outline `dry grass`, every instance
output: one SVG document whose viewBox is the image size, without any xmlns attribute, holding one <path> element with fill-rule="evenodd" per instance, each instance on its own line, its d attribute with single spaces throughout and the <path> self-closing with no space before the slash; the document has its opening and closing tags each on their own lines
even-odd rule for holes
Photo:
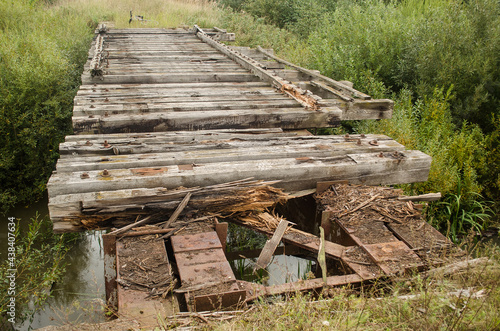
<svg viewBox="0 0 500 331">
<path fill-rule="evenodd" d="M 156 28 L 160 27 L 165 28 L 173 28 L 185 25 L 191 26 L 195 24 L 202 26 L 210 27 L 219 24 L 220 13 L 216 8 L 215 2 L 203 0 L 189 0 L 185 1 L 169 0 L 164 1 L 158 0 L 139 1 L 137 0 L 125 0 L 121 1 L 115 0 L 60 0 L 57 5 L 72 10 L 74 10 L 88 16 L 95 21 L 110 21 L 114 23 L 115 28 Z M 139 15 L 143 16 L 145 21 L 133 20 L 129 25 L 130 11 L 132 11 L 134 16 Z"/>
<path fill-rule="evenodd" d="M 242 315 L 228 322 L 205 325 L 206 329 L 225 330 L 267 329 L 278 330 L 407 330 L 497 330 L 500 326 L 500 267 L 498 263 L 500 254 L 498 247 L 489 246 L 481 254 L 491 257 L 491 263 L 457 273 L 450 277 L 440 275 L 424 278 L 420 274 L 410 278 L 403 278 L 392 281 L 380 281 L 373 286 L 361 290 L 349 288 L 327 290 L 318 298 L 300 294 L 286 300 L 280 299 L 277 303 L 259 302 L 250 313 Z"/>
</svg>

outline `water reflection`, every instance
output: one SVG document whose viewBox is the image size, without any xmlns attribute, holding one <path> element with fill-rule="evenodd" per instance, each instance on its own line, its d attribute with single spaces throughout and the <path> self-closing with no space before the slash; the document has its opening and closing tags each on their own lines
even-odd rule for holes
<svg viewBox="0 0 500 331">
<path fill-rule="evenodd" d="M 19 330 L 29 330 L 51 325 L 71 324 L 72 325 L 83 322 L 101 322 L 106 319 L 102 308 L 105 298 L 103 257 L 102 248 L 102 233 L 97 231 L 90 231 L 81 233 L 68 252 L 65 259 L 66 265 L 66 271 L 61 280 L 53 285 L 52 296 L 34 316 L 20 325 L 15 326 Z M 14 217 L 19 220 L 20 232 L 24 233 L 28 230 L 31 219 L 35 217 L 36 213 L 42 217 L 48 216 L 47 197 L 29 207 L 19 206 L 8 212 L 0 221 L 0 260 L 3 261 L 7 255 L 7 227 L 8 217 Z"/>
<path fill-rule="evenodd" d="M 279 285 L 309 278 L 309 273 L 313 270 L 316 263 L 314 261 L 290 255 L 274 255 L 272 260 L 266 268 L 258 270 L 253 274 L 253 269 L 256 264 L 257 258 L 248 258 L 229 261 L 235 275 L 237 279 L 259 283 L 268 286 Z"/>
<path fill-rule="evenodd" d="M 105 298 L 104 282 L 103 257 L 101 248 L 102 244 L 101 232 L 94 231 L 90 232 L 82 233 L 80 237 L 75 243 L 68 253 L 65 260 L 67 264 L 66 271 L 62 280 L 54 285 L 53 290 L 53 297 L 49 299 L 40 311 L 35 314 L 32 321 L 27 321 L 22 325 L 21 330 L 28 330 L 30 325 L 33 329 L 49 325 L 74 324 L 84 322 L 101 322 L 105 320 L 102 308 Z"/>
</svg>

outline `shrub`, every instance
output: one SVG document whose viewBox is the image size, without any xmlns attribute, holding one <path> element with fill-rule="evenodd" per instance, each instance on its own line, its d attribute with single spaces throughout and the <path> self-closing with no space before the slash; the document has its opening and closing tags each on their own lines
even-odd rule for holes
<svg viewBox="0 0 500 331">
<path fill-rule="evenodd" d="M 1 11 L 0 28 L 0 184 L 0 202 L 4 210 L 18 202 L 26 202 L 34 200 L 42 194 L 57 157 L 58 145 L 71 130 L 71 114 L 73 98 L 75 94 L 92 35 L 85 19 L 61 10 L 49 10 L 36 3 L 32 5 L 27 1 L 14 1 L 0 0 Z M 62 25 L 67 29 L 56 29 Z"/>
</svg>

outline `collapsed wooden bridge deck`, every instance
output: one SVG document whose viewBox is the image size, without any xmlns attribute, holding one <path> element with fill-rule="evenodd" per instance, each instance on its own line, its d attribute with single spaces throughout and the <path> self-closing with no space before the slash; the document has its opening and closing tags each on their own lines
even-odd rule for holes
<svg viewBox="0 0 500 331">
<path fill-rule="evenodd" d="M 140 29 L 110 30 L 100 27 L 90 51 L 80 90 L 75 98 L 73 117 L 74 134 L 60 145 L 60 160 L 48 184 L 50 213 L 56 232 L 75 231 L 91 228 L 123 227 L 144 218 L 155 226 L 141 230 L 148 235 L 146 248 L 139 243 L 138 250 L 151 248 L 156 257 L 154 265 L 140 267 L 146 272 L 167 266 L 164 279 L 152 277 L 149 284 L 135 280 L 120 262 L 132 255 L 134 240 L 125 245 L 115 234 L 102 236 L 105 240 L 108 300 L 123 313 L 133 311 L 132 306 L 151 304 L 155 310 L 159 302 L 150 303 L 147 298 L 170 294 L 179 273 L 181 289 L 177 289 L 197 310 L 212 308 L 250 301 L 258 296 L 322 287 L 325 280 L 315 279 L 303 284 L 290 284 L 269 288 L 238 282 L 227 268 L 224 247 L 228 228 L 218 221 L 226 219 L 272 236 L 278 225 L 268 227 L 280 218 L 268 214 L 268 208 L 316 193 L 318 182 L 345 180 L 352 184 L 385 185 L 426 181 L 432 158 L 420 152 L 408 150 L 390 138 L 382 135 L 314 136 L 304 129 L 336 126 L 343 120 L 383 119 L 392 117 L 393 101 L 384 99 L 375 100 L 353 88 L 349 82 L 339 82 L 276 57 L 271 50 L 226 46 L 219 40 L 231 40 L 234 36 L 220 29 L 203 30 L 195 26 L 192 30 L 172 29 Z M 320 212 L 309 220 L 309 226 L 327 228 L 326 256 L 340 263 L 345 273 L 329 275 L 326 284 L 337 285 L 360 282 L 430 264 L 417 254 L 418 245 L 410 242 L 396 225 L 386 229 L 393 234 L 381 242 L 367 242 L 345 222 L 330 220 L 331 212 Z M 317 255 L 321 245 L 316 231 L 289 230 L 278 239 Z M 430 237 L 449 244 L 438 232 L 419 223 L 418 233 L 430 233 Z M 224 275 L 210 274 L 196 278 L 189 275 L 220 267 Z M 393 259 L 405 256 L 408 263 L 397 266 L 389 262 L 388 254 Z M 206 248 L 185 249 L 192 242 L 208 244 Z M 336 224 L 340 238 L 332 237 L 331 224 Z M 199 265 L 212 260 L 207 267 L 194 267 L 191 258 Z M 119 236 L 136 236 L 142 233 L 130 231 Z M 378 220 L 382 227 L 388 222 Z M 306 222 L 297 226 L 307 228 Z M 207 257 L 196 261 L 198 255 Z"/>
</svg>

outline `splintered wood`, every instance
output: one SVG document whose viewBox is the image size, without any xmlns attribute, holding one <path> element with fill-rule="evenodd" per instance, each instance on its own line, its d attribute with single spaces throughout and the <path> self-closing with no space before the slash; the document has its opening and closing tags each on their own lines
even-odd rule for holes
<svg viewBox="0 0 500 331">
<path fill-rule="evenodd" d="M 405 151 L 403 146 L 383 135 L 320 136 L 302 135 L 296 132 L 285 132 L 279 129 L 254 129 L 250 130 L 217 130 L 189 132 L 71 136 L 60 147 L 61 157 L 57 164 L 57 169 L 48 182 L 50 216 L 54 223 L 54 230 L 59 232 L 121 224 L 130 223 L 138 217 L 173 211 L 188 193 L 193 194 L 189 205 L 193 208 L 214 213 L 225 213 L 249 210 L 262 210 L 287 198 L 287 193 L 315 188 L 317 181 L 346 179 L 353 183 L 378 184 L 395 184 L 427 180 L 431 157 L 417 151 Z M 377 144 L 369 143 L 376 140 Z"/>
</svg>

